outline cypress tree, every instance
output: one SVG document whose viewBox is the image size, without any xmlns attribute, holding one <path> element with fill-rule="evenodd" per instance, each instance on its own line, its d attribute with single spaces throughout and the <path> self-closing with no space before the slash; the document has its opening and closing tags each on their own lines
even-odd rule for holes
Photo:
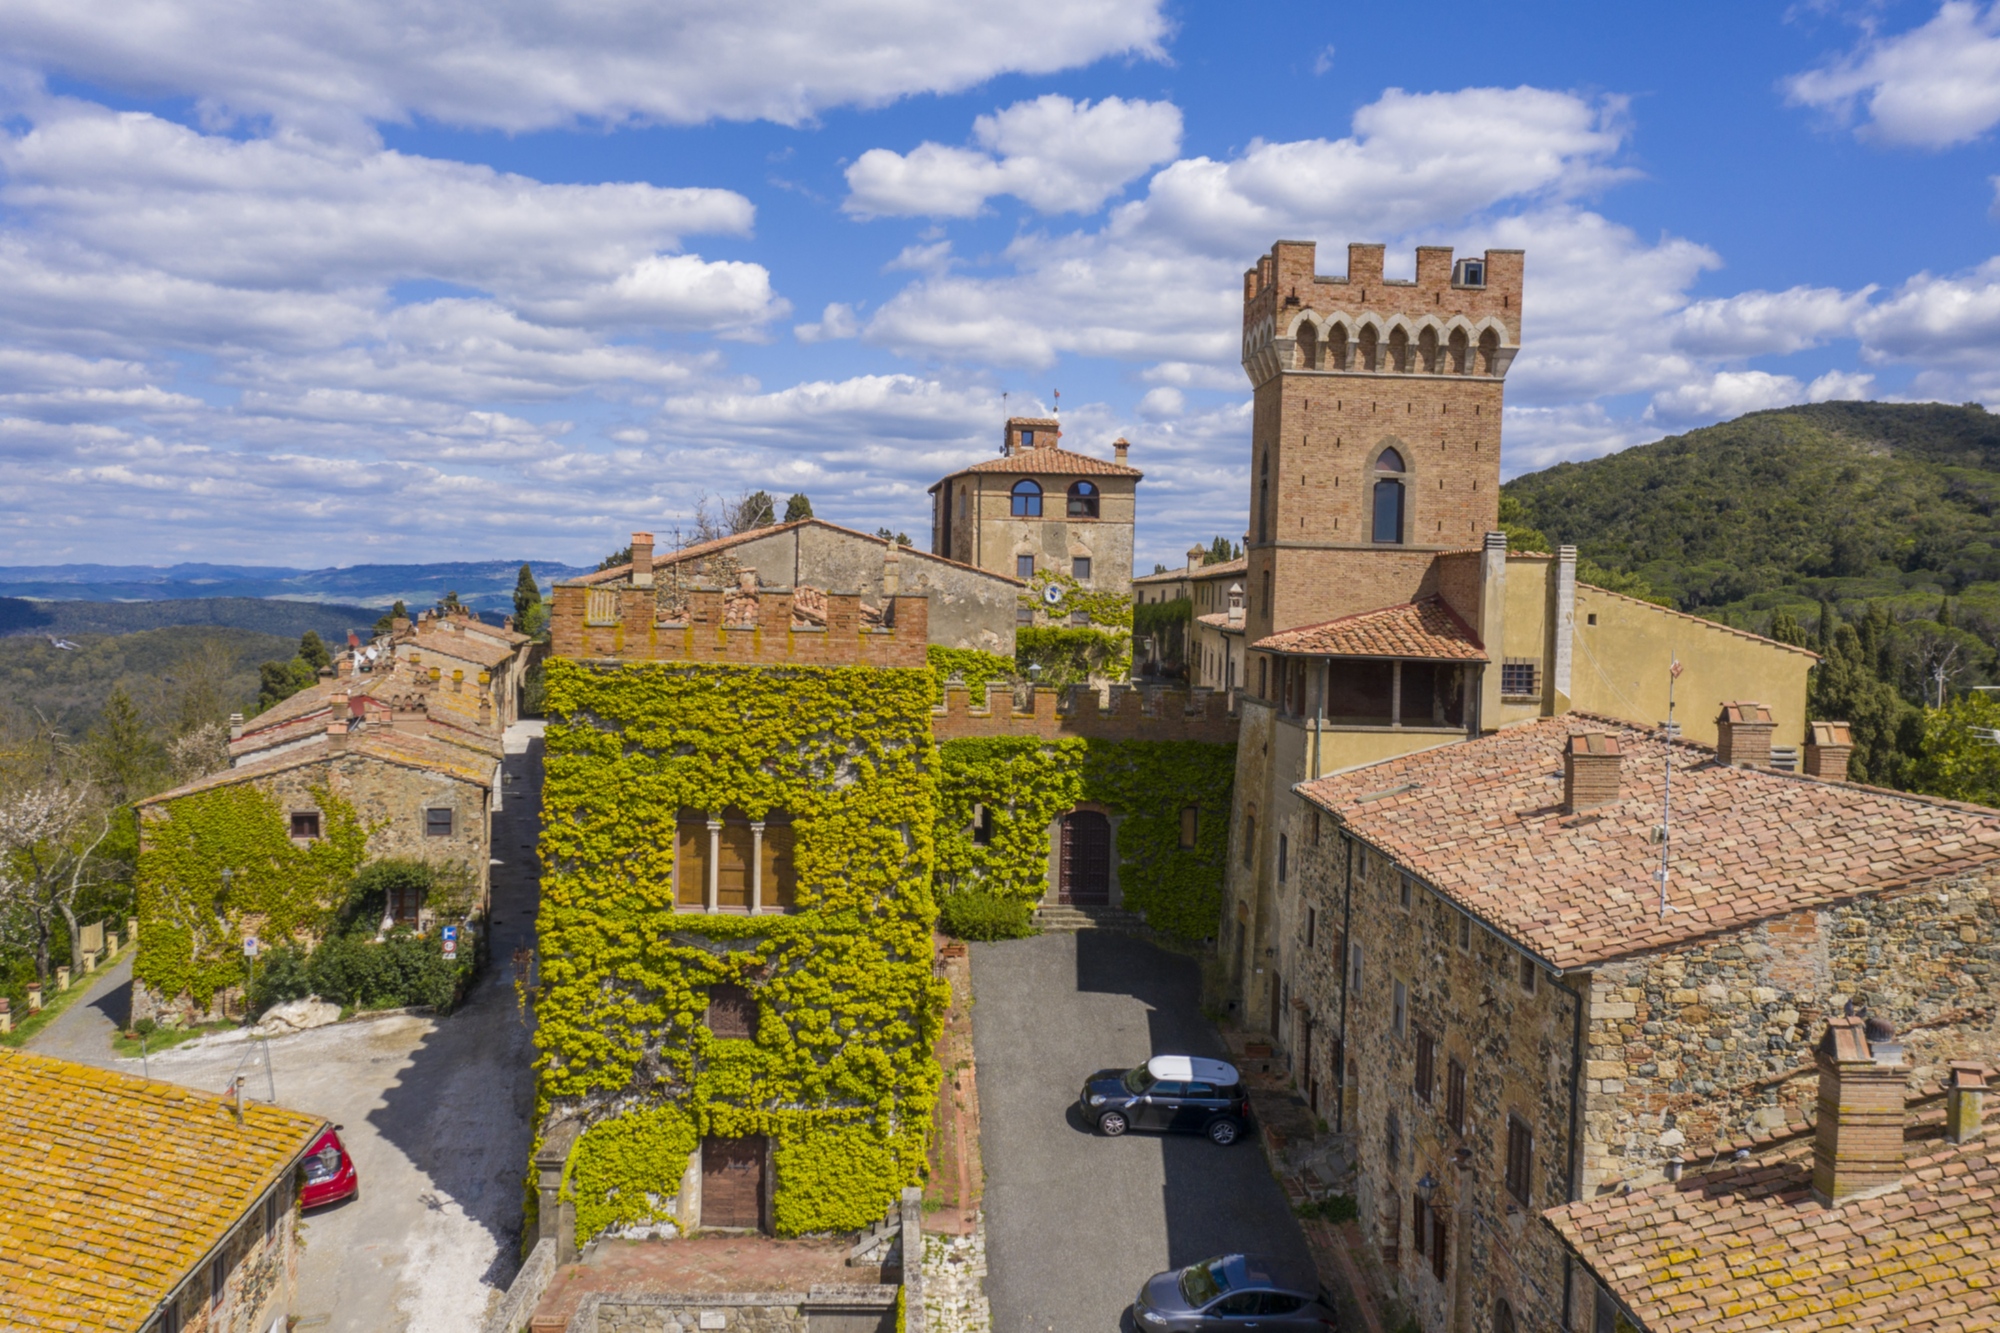
<svg viewBox="0 0 2000 1333">
<path fill-rule="evenodd" d="M 541 601 L 539 589 L 529 564 L 524 562 L 520 568 L 513 596 L 516 627 L 522 627 L 528 618 L 530 608 Z"/>
</svg>

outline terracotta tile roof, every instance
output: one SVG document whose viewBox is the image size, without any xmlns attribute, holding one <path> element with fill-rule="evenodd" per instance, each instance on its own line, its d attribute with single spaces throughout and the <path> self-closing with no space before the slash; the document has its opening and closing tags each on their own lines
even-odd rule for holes
<svg viewBox="0 0 2000 1333">
<path fill-rule="evenodd" d="M 954 471 L 928 489 L 934 491 L 952 478 L 963 475 L 1000 473 L 1027 476 L 1061 475 L 1143 477 L 1143 472 L 1128 465 L 1055 447 L 1038 447 L 1023 452 L 995 457 Z"/>
<path fill-rule="evenodd" d="M 0 1047 L 0 1326 L 9 1329 L 138 1329 L 172 1290 L 293 1165 L 327 1123 L 318 1117 L 246 1101 L 241 1125 L 227 1105 L 212 1094 Z"/>
<path fill-rule="evenodd" d="M 805 527 L 817 527 L 871 543 L 886 550 L 890 541 L 876 535 L 815 518 L 776 524 L 674 550 L 656 549 L 653 564 L 655 570 L 716 554 L 740 544 Z M 915 558 L 964 570 L 1018 586 L 1026 586 L 1025 581 L 910 546 L 902 546 L 901 558 Z M 560 582 L 566 585 L 587 586 L 626 582 L 632 567 L 627 563 Z"/>
<path fill-rule="evenodd" d="M 1198 623 L 1229 633 L 1244 633 L 1244 626 L 1242 622 L 1231 625 L 1227 611 L 1204 614 L 1195 618 Z"/>
<path fill-rule="evenodd" d="M 1339 816 L 1348 828 L 1503 934 L 1559 969 L 1587 966 L 1867 892 L 1959 872 L 2000 859 L 2000 811 L 1769 771 L 1721 767 L 1706 747 L 1667 741 L 1618 721 L 1570 713 L 1299 784 L 1299 794 Z M 1572 733 L 1613 733 L 1623 750 L 1621 799 L 1573 817 L 1563 813 L 1563 747 Z M 1657 878 L 1662 775 L 1670 752 L 1674 766 L 1669 915 L 1659 915 Z"/>
<path fill-rule="evenodd" d="M 491 790 L 500 751 L 451 742 L 377 724 L 366 724 L 347 732 L 345 753 L 445 774 Z M 137 807 L 151 806 L 202 791 L 255 780 L 303 766 L 325 762 L 332 758 L 322 731 L 319 739 L 212 774 L 136 802 Z"/>
<path fill-rule="evenodd" d="M 1276 633 L 1251 645 L 1263 651 L 1321 656 L 1418 659 L 1457 661 L 1486 661 L 1486 654 L 1470 627 L 1438 597 L 1427 597 L 1418 601 L 1350 615 L 1335 620 Z"/>
<path fill-rule="evenodd" d="M 1965 1145 L 1913 1144 L 1903 1183 L 1883 1193 L 1824 1207 L 1811 1196 L 1810 1141 L 1795 1145 L 1780 1157 L 1755 1160 L 1635 1191 L 1567 1204 L 1544 1214 L 1544 1221 L 1652 1333 L 1704 1330 L 1955 1330 L 2000 1327 L 2000 1144 L 1986 1138 Z"/>
<path fill-rule="evenodd" d="M 1191 577 L 1196 580 L 1237 577 L 1246 574 L 1248 564 L 1247 557 L 1240 557 L 1230 561 L 1199 567 Z"/>
<path fill-rule="evenodd" d="M 510 660 L 518 650 L 513 646 L 475 631 L 463 630 L 453 631 L 427 627 L 408 640 L 397 643 L 398 657 L 403 656 L 410 647 L 424 654 L 435 653 L 473 664 L 490 670 Z"/>
</svg>

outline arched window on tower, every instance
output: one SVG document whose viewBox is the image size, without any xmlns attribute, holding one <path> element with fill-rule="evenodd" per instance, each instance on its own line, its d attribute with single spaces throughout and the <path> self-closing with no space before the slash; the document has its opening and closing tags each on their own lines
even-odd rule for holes
<svg viewBox="0 0 2000 1333">
<path fill-rule="evenodd" d="M 1344 324 L 1337 323 L 1328 331 L 1322 364 L 1327 369 L 1344 371 L 1348 369 L 1349 343 L 1348 335 Z"/>
<path fill-rule="evenodd" d="M 1071 485 L 1068 491 L 1067 516 L 1073 518 L 1099 518 L 1099 490 L 1094 484 L 1086 480 L 1079 480 Z"/>
<path fill-rule="evenodd" d="M 1319 347 L 1316 327 L 1308 321 L 1301 324 L 1296 335 L 1297 363 L 1299 368 L 1311 370 L 1319 367 Z"/>
<path fill-rule="evenodd" d="M 1362 328 L 1358 341 L 1359 345 L 1360 369 L 1364 371 L 1375 371 L 1380 370 L 1378 334 L 1376 329 L 1371 325 Z"/>
<path fill-rule="evenodd" d="M 1034 480 L 1024 479 L 1013 485 L 1011 496 L 1011 514 L 1016 517 L 1040 517 L 1042 513 L 1042 488 Z"/>
<path fill-rule="evenodd" d="M 1383 450 L 1375 465 L 1377 476 L 1373 490 L 1371 541 L 1384 544 L 1400 544 L 1403 540 L 1405 512 L 1405 462 L 1397 449 L 1391 448 Z"/>
<path fill-rule="evenodd" d="M 1458 328 L 1451 332 L 1448 344 L 1450 373 L 1462 375 L 1469 373 L 1469 342 L 1464 328 Z"/>
<path fill-rule="evenodd" d="M 1407 373 L 1410 368 L 1408 333 L 1399 327 L 1391 332 L 1389 340 L 1389 368 L 1398 373 Z"/>
<path fill-rule="evenodd" d="M 1439 362 L 1439 345 L 1436 330 L 1427 326 L 1420 334 L 1418 345 L 1420 369 L 1425 373 L 1438 373 L 1440 369 Z"/>
<path fill-rule="evenodd" d="M 1499 343 L 1498 335 L 1490 328 L 1480 335 L 1478 346 L 1479 358 L 1479 373 L 1485 375 L 1495 375 L 1495 361 Z"/>
</svg>

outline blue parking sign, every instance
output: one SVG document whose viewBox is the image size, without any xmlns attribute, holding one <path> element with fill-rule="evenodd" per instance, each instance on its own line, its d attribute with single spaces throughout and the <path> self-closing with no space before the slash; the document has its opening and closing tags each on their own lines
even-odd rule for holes
<svg viewBox="0 0 2000 1333">
<path fill-rule="evenodd" d="M 455 942 L 458 936 L 458 927 L 455 925 L 447 925 L 443 927 L 442 937 L 445 942 L 451 943 Z"/>
</svg>

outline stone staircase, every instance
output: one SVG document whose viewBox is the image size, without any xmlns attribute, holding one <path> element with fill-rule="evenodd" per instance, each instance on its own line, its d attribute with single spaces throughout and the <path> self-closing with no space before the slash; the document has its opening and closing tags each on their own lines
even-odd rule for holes
<svg viewBox="0 0 2000 1333">
<path fill-rule="evenodd" d="M 1083 930 L 1096 929 L 1135 932 L 1144 928 L 1140 916 L 1122 909 L 1107 907 L 1082 907 L 1052 903 L 1038 906 L 1034 913 L 1034 923 L 1045 933 L 1072 933 Z"/>
</svg>

